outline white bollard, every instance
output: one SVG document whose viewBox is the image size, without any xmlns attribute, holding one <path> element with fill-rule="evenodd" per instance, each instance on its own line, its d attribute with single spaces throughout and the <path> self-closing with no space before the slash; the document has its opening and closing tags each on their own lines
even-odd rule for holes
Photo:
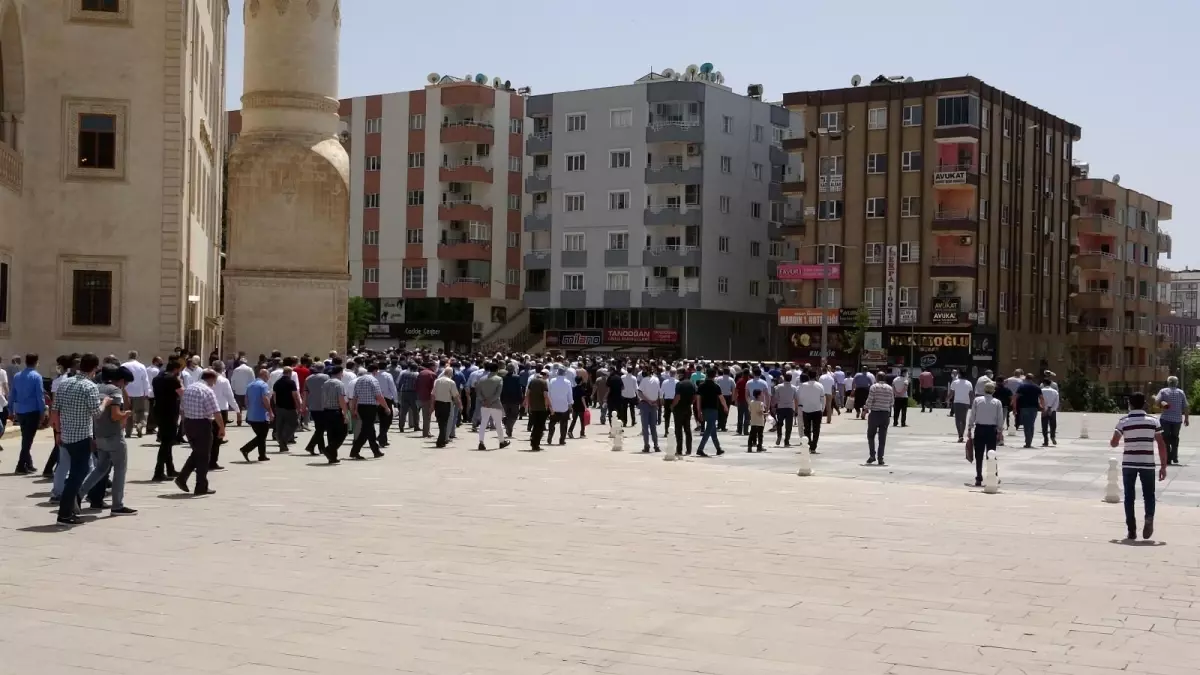
<svg viewBox="0 0 1200 675">
<path fill-rule="evenodd" d="M 619 452 L 623 451 L 623 426 L 620 424 L 610 424 L 610 434 L 612 441 L 612 446 L 611 450 L 614 452 Z"/>
<path fill-rule="evenodd" d="M 1106 489 L 1104 499 L 1105 503 L 1119 503 L 1121 500 L 1120 488 L 1118 483 L 1119 473 L 1119 461 L 1115 458 L 1110 458 L 1107 474 L 1107 478 Z"/>
<path fill-rule="evenodd" d="M 1087 413 L 1082 413 L 1081 421 L 1081 425 L 1079 437 L 1081 439 L 1089 439 L 1088 430 L 1088 418 Z"/>
<path fill-rule="evenodd" d="M 799 452 L 799 466 L 797 476 L 809 476 L 813 475 L 813 470 L 810 453 L 805 449 L 801 449 Z"/>
<path fill-rule="evenodd" d="M 1010 436 L 1015 436 L 1016 434 L 1015 429 L 1015 425 L 1007 425 L 1005 431 L 1005 435 Z"/>
<path fill-rule="evenodd" d="M 675 461 L 677 458 L 673 451 L 667 450 L 663 452 L 663 461 Z"/>
<path fill-rule="evenodd" d="M 988 494 L 995 494 L 999 492 L 998 463 L 995 450 L 989 450 L 986 455 L 983 491 Z"/>
</svg>

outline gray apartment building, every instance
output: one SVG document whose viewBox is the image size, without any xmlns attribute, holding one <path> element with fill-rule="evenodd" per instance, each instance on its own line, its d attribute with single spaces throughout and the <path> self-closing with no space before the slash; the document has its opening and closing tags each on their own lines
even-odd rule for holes
<svg viewBox="0 0 1200 675">
<path fill-rule="evenodd" d="M 737 358 L 760 355 L 776 342 L 773 309 L 768 307 L 769 270 L 781 259 L 793 259 L 778 231 L 785 216 L 781 182 L 787 159 L 781 140 L 802 131 L 802 117 L 761 100 L 761 87 L 752 86 L 744 96 L 723 85 L 723 77 L 706 64 L 650 74 L 629 85 L 535 96 L 527 100 L 528 131 L 525 196 L 532 204 L 523 227 L 524 276 L 523 295 L 534 331 L 545 330 L 548 347 L 635 351 L 645 349 L 694 357 Z"/>
</svg>

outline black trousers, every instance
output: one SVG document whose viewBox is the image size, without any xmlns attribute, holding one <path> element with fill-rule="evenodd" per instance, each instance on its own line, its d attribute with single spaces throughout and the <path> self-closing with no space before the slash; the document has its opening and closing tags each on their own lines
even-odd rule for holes
<svg viewBox="0 0 1200 675">
<path fill-rule="evenodd" d="M 542 437 L 545 432 L 546 423 L 549 416 L 549 410 L 529 410 L 530 438 L 531 445 L 533 449 L 540 449 Z"/>
<path fill-rule="evenodd" d="M 448 441 L 448 425 L 453 403 L 448 401 L 434 401 L 434 415 L 438 428 L 438 434 L 436 442 L 436 447 L 444 447 Z M 511 422 L 508 422 L 509 432 L 511 436 Z"/>
<path fill-rule="evenodd" d="M 310 414 L 313 424 L 313 431 L 312 436 L 306 446 L 306 451 L 313 455 L 314 449 L 323 453 L 326 447 L 325 440 L 327 429 L 326 421 L 327 417 L 324 410 L 311 410 Z"/>
<path fill-rule="evenodd" d="M 169 476 L 176 473 L 172 452 L 172 448 L 176 441 L 177 435 L 177 417 L 173 414 L 160 414 L 159 427 L 159 437 L 160 441 L 154 474 L 156 477 Z"/>
<path fill-rule="evenodd" d="M 748 445 L 748 451 L 753 451 L 756 449 L 761 452 L 763 449 L 764 426 L 749 426 Z"/>
<path fill-rule="evenodd" d="M 374 455 L 378 456 L 380 453 L 375 424 L 379 413 L 379 407 L 375 405 L 359 404 L 356 409 L 359 418 L 358 433 L 351 446 L 349 456 L 354 457 L 359 456 L 362 446 L 368 443 Z"/>
<path fill-rule="evenodd" d="M 1166 443 L 1168 454 L 1168 461 L 1172 463 L 1178 462 L 1178 451 L 1182 422 L 1173 422 L 1161 421 L 1164 439 Z M 1045 436 L 1046 415 L 1043 413 L 1043 432 Z"/>
<path fill-rule="evenodd" d="M 218 437 L 218 425 L 215 419 L 212 423 L 212 447 L 210 457 L 210 470 L 218 467 L 219 448 L 227 441 Z M 228 411 L 223 410 L 220 415 L 226 426 L 228 426 L 229 418 Z"/>
<path fill-rule="evenodd" d="M 729 410 L 735 409 L 732 395 L 722 397 L 726 400 L 727 407 L 722 409 L 719 413 L 718 420 L 718 431 L 727 431 L 727 422 L 729 414 Z"/>
<path fill-rule="evenodd" d="M 521 405 L 518 401 L 511 403 L 503 403 L 504 423 L 507 437 L 512 438 L 514 426 L 520 415 Z"/>
<path fill-rule="evenodd" d="M 205 494 L 208 490 L 208 483 L 207 476 L 210 465 L 210 454 L 212 446 L 214 424 L 212 420 L 204 419 L 185 419 L 183 430 L 191 446 L 192 451 L 179 474 L 180 482 L 186 482 L 194 471 L 196 475 L 196 481 L 194 489 L 195 494 Z"/>
<path fill-rule="evenodd" d="M 823 421 L 824 413 L 820 411 L 816 412 L 802 412 L 803 417 L 804 435 L 808 437 L 809 441 L 809 448 L 812 452 L 816 450 L 820 434 L 821 426 Z"/>
<path fill-rule="evenodd" d="M 324 423 L 328 438 L 324 451 L 326 457 L 332 460 L 337 459 L 339 450 L 347 435 L 348 430 L 344 415 L 340 409 L 321 411 L 321 415 L 324 419 Z"/>
<path fill-rule="evenodd" d="M 1056 440 L 1057 422 L 1056 411 L 1041 412 L 1041 429 L 1043 437 L 1043 442 L 1047 444 L 1052 440 Z M 1175 428 L 1175 455 L 1177 459 L 1178 443 L 1178 427 Z M 1163 423 L 1162 425 L 1165 433 L 1167 423 Z M 1168 441 L 1169 460 L 1170 458 L 1170 442 Z"/>
<path fill-rule="evenodd" d="M 778 408 L 775 414 L 777 425 L 776 429 L 777 435 L 776 445 L 782 443 L 786 443 L 790 445 L 790 437 L 792 432 L 795 410 L 788 408 Z"/>
<path fill-rule="evenodd" d="M 388 405 L 384 408 L 378 411 L 379 430 L 378 439 L 379 445 L 385 447 L 389 445 L 387 434 L 394 416 L 393 412 L 395 404 L 394 399 L 385 399 Z"/>
<path fill-rule="evenodd" d="M 676 424 L 675 434 L 676 446 L 676 455 L 680 454 L 684 450 L 690 455 L 692 451 L 692 433 L 690 421 L 690 410 L 686 409 L 675 409 L 672 413 L 674 416 Z"/>
<path fill-rule="evenodd" d="M 988 450 L 997 450 L 997 444 L 1000 433 L 998 427 L 994 425 L 975 425 L 972 437 L 973 451 L 976 468 L 976 482 L 982 484 L 984 463 Z"/>
<path fill-rule="evenodd" d="M 558 427 L 560 434 L 560 444 L 564 444 L 567 437 L 567 432 L 569 416 L 569 412 L 553 412 L 550 416 L 547 443 L 553 443 L 555 428 Z"/>
<path fill-rule="evenodd" d="M 622 397 L 608 398 L 608 406 L 606 423 L 611 425 L 611 417 L 614 412 L 623 425 L 627 424 L 628 417 L 627 414 L 627 408 Z"/>
<path fill-rule="evenodd" d="M 255 436 L 240 449 L 244 455 L 257 448 L 259 459 L 265 458 L 267 455 L 266 449 L 267 435 L 271 428 L 271 424 L 266 421 L 255 422 L 250 420 L 248 423 L 255 432 Z"/>
<path fill-rule="evenodd" d="M 893 426 L 900 424 L 907 426 L 907 412 L 909 399 L 906 395 L 905 397 L 895 397 L 893 411 Z"/>
</svg>

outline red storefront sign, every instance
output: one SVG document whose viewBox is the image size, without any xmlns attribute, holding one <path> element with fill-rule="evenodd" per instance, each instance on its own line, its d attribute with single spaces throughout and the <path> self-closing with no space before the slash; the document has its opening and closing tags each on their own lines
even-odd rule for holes
<svg viewBox="0 0 1200 675">
<path fill-rule="evenodd" d="M 780 262 L 777 267 L 777 278 L 781 281 L 814 280 L 825 278 L 826 268 L 828 272 L 828 278 L 834 280 L 840 279 L 841 265 L 837 263 L 831 263 L 826 265 L 818 264 L 804 264 L 792 262 Z"/>
<path fill-rule="evenodd" d="M 604 334 L 604 344 L 618 344 L 622 343 L 633 344 L 673 344 L 678 342 L 678 332 L 673 329 L 605 329 Z"/>
</svg>

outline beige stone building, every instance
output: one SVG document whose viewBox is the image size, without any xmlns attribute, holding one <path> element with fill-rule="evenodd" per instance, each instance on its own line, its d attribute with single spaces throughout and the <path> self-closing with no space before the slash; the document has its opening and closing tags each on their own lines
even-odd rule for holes
<svg viewBox="0 0 1200 675">
<path fill-rule="evenodd" d="M 224 56 L 228 7 L 224 0 L 0 0 L 0 57 L 3 71 L 0 146 L 0 355 L 37 350 L 49 368 L 56 354 L 77 351 L 117 354 L 134 347 L 147 355 L 186 345 L 201 352 L 212 348 L 219 334 L 219 253 L 222 159 L 224 140 Z"/>
</svg>

